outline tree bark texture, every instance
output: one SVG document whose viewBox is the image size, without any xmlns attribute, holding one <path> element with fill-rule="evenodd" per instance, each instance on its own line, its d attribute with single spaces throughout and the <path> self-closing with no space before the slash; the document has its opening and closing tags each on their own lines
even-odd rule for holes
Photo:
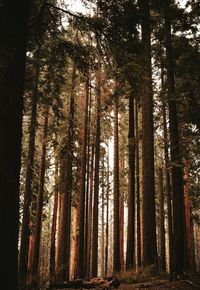
<svg viewBox="0 0 200 290">
<path fill-rule="evenodd" d="M 113 178 L 114 182 L 113 186 L 114 200 L 114 233 L 113 231 L 114 245 L 113 268 L 113 272 L 115 273 L 119 272 L 121 268 L 120 261 L 120 231 L 119 210 L 119 201 L 120 197 L 119 186 L 119 148 L 118 121 L 118 96 L 115 96 L 114 105 L 114 163 L 113 170 L 114 176 Z"/>
<path fill-rule="evenodd" d="M 55 181 L 54 200 L 53 215 L 52 220 L 51 233 L 50 252 L 50 281 L 51 283 L 55 282 L 55 275 L 56 267 L 55 269 L 56 261 L 56 235 L 57 223 L 58 205 L 58 195 L 59 191 L 58 178 L 59 171 L 58 164 L 58 158 L 56 155 L 55 168 Z M 57 142 L 57 137 L 56 140 Z"/>
<path fill-rule="evenodd" d="M 79 241 L 78 246 L 78 254 L 76 258 L 77 260 L 77 264 L 76 275 L 74 275 L 78 278 L 84 278 L 86 274 L 85 271 L 84 267 L 85 263 L 84 259 L 85 257 L 85 243 L 84 245 L 85 237 L 85 230 L 84 232 L 85 224 L 84 225 L 85 217 L 85 199 L 86 201 L 85 194 L 86 172 L 87 145 L 87 141 L 88 116 L 88 111 L 89 89 L 89 80 L 87 77 L 85 100 L 84 118 L 83 137 L 81 157 L 81 166 L 80 187 L 80 200 L 79 198 L 80 213 L 78 223 L 78 230 L 79 234 L 78 237 Z"/>
<path fill-rule="evenodd" d="M 135 109 L 135 115 L 136 139 L 136 181 L 136 186 L 137 204 L 137 218 L 136 216 L 137 222 L 137 267 L 140 268 L 141 266 L 141 219 L 140 214 L 141 216 L 140 209 L 141 208 L 140 201 L 140 169 L 139 150 L 139 132 L 138 117 L 139 119 L 138 112 L 138 108 L 139 104 L 138 103 L 138 98 L 136 98 Z"/>
<path fill-rule="evenodd" d="M 135 264 L 135 143 L 134 112 L 134 101 L 133 94 L 130 94 L 129 99 L 129 137 L 128 135 L 129 141 L 129 163 L 128 184 L 128 223 L 127 242 L 126 263 L 126 269 L 129 270 L 134 268 Z"/>
<path fill-rule="evenodd" d="M 42 149 L 41 154 L 40 176 L 39 189 L 39 190 L 37 198 L 37 212 L 36 219 L 35 234 L 34 251 L 33 255 L 32 272 L 32 284 L 34 285 L 38 285 L 40 276 L 39 275 L 39 269 L 38 264 L 39 266 L 40 251 L 40 247 L 41 233 L 42 225 L 43 205 L 44 189 L 45 179 L 45 175 L 46 167 L 45 169 L 46 161 L 46 150 L 47 144 L 48 124 L 48 118 L 49 112 L 48 108 L 46 108 L 45 113 L 43 131 Z"/>
<path fill-rule="evenodd" d="M 65 159 L 66 162 L 63 169 L 64 171 L 64 176 L 62 192 L 63 196 L 61 208 L 60 228 L 60 232 L 58 244 L 58 254 L 57 261 L 58 279 L 59 281 L 63 281 L 68 280 L 69 276 L 69 267 L 70 245 L 70 236 L 71 214 L 71 202 L 72 180 L 72 171 L 73 151 L 74 129 L 75 104 L 74 95 L 74 91 L 76 83 L 76 68 L 73 64 L 72 79 L 72 83 L 70 100 L 69 119 L 67 138 L 66 150 L 66 154 Z"/>
<path fill-rule="evenodd" d="M 158 173 L 159 191 L 159 208 L 160 226 L 160 265 L 160 270 L 161 272 L 165 272 L 166 270 L 166 257 L 165 238 L 165 221 L 164 202 L 164 198 L 163 179 L 163 171 L 162 167 L 159 167 L 158 169 Z"/>
<path fill-rule="evenodd" d="M 101 79 L 100 72 L 97 78 L 97 88 L 96 92 L 97 104 L 96 128 L 95 152 L 95 158 L 94 179 L 94 188 L 93 209 L 93 215 L 92 236 L 92 252 L 91 273 L 92 277 L 96 277 L 98 272 L 98 216 L 99 216 L 98 212 L 99 196 L 99 171 L 100 151 L 100 124 L 101 104 Z"/>
<path fill-rule="evenodd" d="M 142 180 L 143 218 L 143 267 L 148 266 L 153 264 L 157 266 L 157 256 L 156 233 L 155 210 L 155 188 L 154 165 L 154 158 L 153 117 L 153 101 L 152 82 L 151 59 L 151 31 L 150 22 L 149 5 L 149 1 L 140 0 L 143 19 L 142 22 L 142 38 L 143 48 L 142 52 L 143 60 L 143 72 L 141 94 L 142 116 L 142 159 L 143 167 Z"/>
<path fill-rule="evenodd" d="M 18 241 L 19 219 L 19 179 L 21 163 L 21 149 L 22 127 L 23 100 L 25 73 L 26 50 L 27 36 L 27 30 L 29 2 L 24 0 L 19 3 L 9 0 L 7 1 L 1 1 L 0 12 L 0 35 L 1 39 L 0 48 L 0 73 L 1 77 L 0 84 L 0 170 L 1 214 L 1 249 L 0 253 L 2 265 L 1 276 L 7 281 L 4 289 L 16 289 L 18 286 Z"/>
<path fill-rule="evenodd" d="M 34 88 L 32 93 L 31 116 L 29 131 L 30 132 L 29 137 L 27 168 L 26 169 L 25 188 L 24 195 L 23 216 L 22 221 L 21 240 L 19 258 L 19 271 L 20 279 L 24 280 L 25 284 L 27 279 L 28 261 L 29 238 L 30 234 L 30 207 L 32 198 L 33 184 L 34 163 L 35 145 L 36 128 L 37 118 L 37 114 L 38 92 L 38 86 L 40 71 L 40 63 L 39 65 L 40 57 L 40 46 L 39 46 L 36 53 L 36 57 L 37 61 L 36 66 L 36 74 Z"/>
<path fill-rule="evenodd" d="M 169 126 L 170 142 L 171 164 L 172 188 L 173 210 L 173 219 L 174 241 L 174 275 L 176 279 L 178 276 L 182 276 L 184 271 L 185 257 L 185 228 L 184 211 L 183 188 L 183 181 L 182 164 L 180 152 L 179 135 L 178 123 L 177 108 L 177 103 L 175 99 L 175 88 L 174 79 L 172 47 L 171 32 L 170 6 L 171 2 L 170 0 L 166 0 L 164 4 L 165 30 L 166 59 L 167 75 L 168 104 L 169 114 Z"/>
</svg>

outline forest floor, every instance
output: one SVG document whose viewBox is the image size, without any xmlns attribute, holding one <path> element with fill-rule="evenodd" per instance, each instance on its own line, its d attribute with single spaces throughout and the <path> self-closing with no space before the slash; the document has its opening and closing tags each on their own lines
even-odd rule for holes
<svg viewBox="0 0 200 290">
<path fill-rule="evenodd" d="M 139 289 L 162 290 L 178 289 L 185 290 L 192 290 L 196 289 L 200 290 L 200 275 L 198 274 L 192 274 L 183 280 L 171 281 L 168 280 L 170 279 L 160 279 L 159 277 L 155 277 L 153 278 L 149 281 L 141 283 L 121 284 L 120 285 L 119 290 L 129 290 L 133 289 L 135 290 Z"/>
</svg>

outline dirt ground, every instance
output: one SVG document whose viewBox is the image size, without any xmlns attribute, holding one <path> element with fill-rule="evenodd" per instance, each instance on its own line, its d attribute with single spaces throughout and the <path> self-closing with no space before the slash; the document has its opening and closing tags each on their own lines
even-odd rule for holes
<svg viewBox="0 0 200 290">
<path fill-rule="evenodd" d="M 160 280 L 162 279 L 156 278 L 153 280 L 149 282 L 133 284 L 121 284 L 119 288 L 117 289 L 122 290 L 129 290 L 133 289 L 135 290 L 139 289 L 162 290 L 178 289 L 185 290 L 200 290 L 200 275 L 190 275 L 190 276 L 184 279 L 185 280 L 174 281 L 170 281 L 166 279 Z"/>
</svg>

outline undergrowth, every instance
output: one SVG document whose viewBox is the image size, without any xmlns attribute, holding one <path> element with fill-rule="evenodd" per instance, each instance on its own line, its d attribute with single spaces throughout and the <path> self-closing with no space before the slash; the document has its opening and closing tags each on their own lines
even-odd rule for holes
<svg viewBox="0 0 200 290">
<path fill-rule="evenodd" d="M 140 268 L 136 270 L 132 269 L 132 270 L 125 271 L 121 271 L 121 272 L 117 274 L 117 277 L 121 283 L 129 284 L 134 283 L 140 283 L 149 281 L 155 278 L 156 277 L 160 276 L 157 271 L 155 265 L 152 265 L 144 268 Z"/>
</svg>

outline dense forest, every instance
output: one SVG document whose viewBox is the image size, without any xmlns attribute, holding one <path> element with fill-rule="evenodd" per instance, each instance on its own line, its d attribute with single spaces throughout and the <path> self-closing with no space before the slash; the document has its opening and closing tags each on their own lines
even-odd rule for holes
<svg viewBox="0 0 200 290">
<path fill-rule="evenodd" d="M 116 275 L 120 281 L 129 282 L 155 276 L 164 275 L 172 280 L 183 279 L 187 273 L 200 273 L 200 24 L 200 4 L 198 0 L 177 1 L 173 0 L 81 0 L 76 2 L 83 8 L 80 13 L 72 1 L 46 0 L 24 0 L 18 1 L 0 0 L 0 134 L 1 250 L 2 278 L 5 282 L 4 290 L 44 289 L 50 284 L 76 279 L 86 279 Z"/>
</svg>

